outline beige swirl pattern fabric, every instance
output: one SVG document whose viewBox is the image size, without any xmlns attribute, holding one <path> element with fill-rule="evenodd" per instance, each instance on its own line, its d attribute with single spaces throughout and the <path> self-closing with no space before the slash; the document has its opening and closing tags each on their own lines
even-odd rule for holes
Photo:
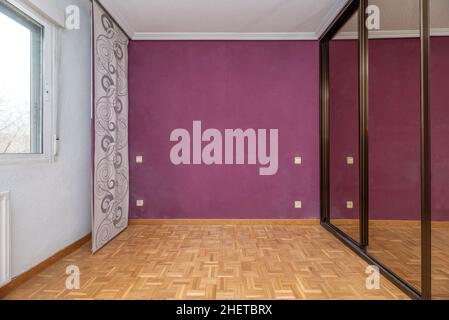
<svg viewBox="0 0 449 320">
<path fill-rule="evenodd" d="M 111 17 L 93 0 L 93 76 L 94 80 L 93 131 L 94 140 L 93 163 L 92 252 L 96 252 L 128 226 L 129 200 L 129 172 L 128 147 L 128 38 L 115 23 Z"/>
</svg>

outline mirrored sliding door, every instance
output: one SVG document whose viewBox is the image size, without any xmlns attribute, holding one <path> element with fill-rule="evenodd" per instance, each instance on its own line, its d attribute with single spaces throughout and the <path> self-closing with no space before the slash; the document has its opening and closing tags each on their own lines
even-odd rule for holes
<svg viewBox="0 0 449 320">
<path fill-rule="evenodd" d="M 369 113 L 368 161 L 369 181 L 369 240 L 368 253 L 387 268 L 420 292 L 421 286 L 421 151 L 420 131 L 421 112 L 421 85 L 420 8 L 419 0 L 398 0 L 392 1 L 370 0 L 368 5 L 377 5 L 380 13 L 380 29 L 368 30 L 369 75 L 368 80 L 369 93 L 368 97 Z"/>
<path fill-rule="evenodd" d="M 359 68 L 359 39 L 357 19 L 358 9 L 329 42 L 329 179 L 329 213 L 330 223 L 339 229 L 355 241 L 360 242 L 359 182 Z"/>
<path fill-rule="evenodd" d="M 429 80 L 432 153 L 431 151 L 432 188 L 432 299 L 449 299 L 449 181 L 449 92 L 448 88 L 449 78 L 449 0 L 431 0 L 430 5 L 430 50 L 429 55 L 430 59 Z"/>
<path fill-rule="evenodd" d="M 447 0 L 350 0 L 320 39 L 321 63 L 321 224 L 367 261 L 377 266 L 382 274 L 413 298 L 420 299 L 439 298 L 449 298 L 449 255 L 446 250 L 449 244 L 449 139 L 449 99 L 447 86 L 449 71 L 449 8 Z M 357 9 L 361 13 L 357 22 L 355 13 Z"/>
</svg>

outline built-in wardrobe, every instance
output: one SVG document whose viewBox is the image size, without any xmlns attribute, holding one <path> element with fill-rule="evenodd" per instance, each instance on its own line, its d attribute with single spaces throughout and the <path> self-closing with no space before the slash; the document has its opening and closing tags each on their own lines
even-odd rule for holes
<svg viewBox="0 0 449 320">
<path fill-rule="evenodd" d="M 449 299 L 449 5 L 447 0 L 352 0 L 339 14 L 320 39 L 321 81 L 321 224 L 355 251 L 410 296 L 417 299 Z"/>
</svg>

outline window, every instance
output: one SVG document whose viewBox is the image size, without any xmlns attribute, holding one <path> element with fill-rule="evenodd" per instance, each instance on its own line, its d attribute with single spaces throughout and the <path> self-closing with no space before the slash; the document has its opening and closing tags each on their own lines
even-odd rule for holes
<svg viewBox="0 0 449 320">
<path fill-rule="evenodd" d="M 55 65 L 55 45 L 56 31 L 55 26 L 31 9 L 20 2 L 13 0 L 6 1 L 0 0 L 0 41 L 2 45 L 0 52 L 0 163 L 6 160 L 53 160 L 54 141 L 55 115 L 52 109 L 54 101 L 53 79 L 56 72 Z"/>
<path fill-rule="evenodd" d="M 43 28 L 41 25 L 4 3 L 0 1 L 0 40 L 3 45 L 0 53 L 0 154 L 13 154 L 32 153 L 39 154 L 43 152 L 42 125 L 42 51 Z"/>
</svg>

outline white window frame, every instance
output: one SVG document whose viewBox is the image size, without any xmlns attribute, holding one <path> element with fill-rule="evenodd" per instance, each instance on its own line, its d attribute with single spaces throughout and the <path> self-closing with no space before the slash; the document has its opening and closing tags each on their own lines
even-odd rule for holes
<svg viewBox="0 0 449 320">
<path fill-rule="evenodd" d="M 42 54 L 42 113 L 42 153 L 36 154 L 31 153 L 15 154 L 0 154 L 0 165 L 5 164 L 28 162 L 46 162 L 51 164 L 55 159 L 57 148 L 57 122 L 57 111 L 56 107 L 57 99 L 57 37 L 58 27 L 38 13 L 32 8 L 20 0 L 7 0 L 7 2 L 14 6 L 21 12 L 38 22 L 43 27 Z"/>
</svg>

